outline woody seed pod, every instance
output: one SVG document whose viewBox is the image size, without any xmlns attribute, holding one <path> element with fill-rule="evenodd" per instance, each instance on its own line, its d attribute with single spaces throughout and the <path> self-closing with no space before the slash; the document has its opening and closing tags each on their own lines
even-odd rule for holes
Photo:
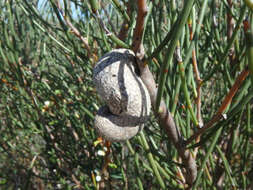
<svg viewBox="0 0 253 190">
<path fill-rule="evenodd" d="M 138 68 L 136 62 L 134 53 L 130 50 L 126 49 L 116 49 L 104 55 L 95 66 L 93 73 L 93 81 L 95 84 L 97 91 L 101 98 L 105 101 L 106 105 L 100 108 L 95 118 L 95 127 L 101 136 L 102 135 L 106 140 L 113 141 L 123 141 L 129 139 L 137 134 L 141 130 L 144 123 L 148 120 L 151 107 L 150 97 L 147 89 L 138 74 Z"/>
</svg>

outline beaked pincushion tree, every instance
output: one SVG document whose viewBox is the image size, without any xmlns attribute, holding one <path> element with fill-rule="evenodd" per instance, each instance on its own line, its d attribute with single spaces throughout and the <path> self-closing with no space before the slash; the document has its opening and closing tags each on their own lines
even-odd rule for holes
<svg viewBox="0 0 253 190">
<path fill-rule="evenodd" d="M 211 0 L 169 0 L 91 0 L 87 1 L 73 0 L 0 0 L 0 189 L 165 189 L 252 189 L 253 148 L 252 129 L 252 91 L 253 67 L 252 50 L 253 14 L 250 0 Z"/>
</svg>

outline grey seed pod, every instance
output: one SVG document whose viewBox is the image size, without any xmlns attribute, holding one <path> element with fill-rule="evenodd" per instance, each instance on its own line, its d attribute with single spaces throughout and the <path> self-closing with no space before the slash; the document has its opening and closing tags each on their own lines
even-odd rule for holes
<svg viewBox="0 0 253 190">
<path fill-rule="evenodd" d="M 135 55 L 131 50 L 125 49 L 115 49 L 103 56 L 95 66 L 93 73 L 93 81 L 95 84 L 97 91 L 101 98 L 105 101 L 106 105 L 100 108 L 95 118 L 95 127 L 104 138 L 110 141 L 123 141 L 129 139 L 137 134 L 142 129 L 143 123 L 147 121 L 149 117 L 151 106 L 150 97 L 146 87 L 138 75 L 138 69 L 135 60 Z"/>
</svg>

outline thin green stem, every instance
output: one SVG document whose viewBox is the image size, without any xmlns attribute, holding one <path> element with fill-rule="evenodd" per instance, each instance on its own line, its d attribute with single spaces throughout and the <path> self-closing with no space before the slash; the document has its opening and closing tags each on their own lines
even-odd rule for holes
<svg viewBox="0 0 253 190">
<path fill-rule="evenodd" d="M 130 23 L 130 18 L 127 13 L 123 6 L 122 6 L 118 0 L 112 0 L 112 1 L 121 14 L 128 23 Z"/>
<path fill-rule="evenodd" d="M 190 45 L 186 51 L 187 52 L 186 55 L 186 59 L 185 57 L 184 61 L 187 65 L 190 58 L 192 55 L 192 51 L 196 42 L 197 42 L 198 38 L 202 23 L 203 23 L 203 19 L 206 11 L 208 0 L 204 0 L 202 3 L 201 10 L 199 17 L 198 24 L 197 22 L 196 32 L 194 34 L 193 39 L 190 44 Z"/>
<path fill-rule="evenodd" d="M 160 175 L 159 170 L 158 172 L 157 166 L 153 157 L 152 152 L 151 154 L 149 146 L 147 142 L 144 134 L 142 130 L 140 133 L 140 139 L 142 142 L 144 150 L 147 152 L 147 157 L 155 175 L 162 189 L 166 189 L 165 186 L 165 184 L 163 180 Z"/>
<path fill-rule="evenodd" d="M 189 0 L 187 1 L 186 1 L 183 9 L 179 18 L 177 27 L 173 33 L 172 39 L 168 49 L 168 53 L 166 55 L 165 60 L 160 70 L 160 74 L 158 90 L 157 94 L 156 105 L 156 111 L 159 112 L 160 103 L 163 95 L 166 78 L 166 77 L 168 73 L 168 68 L 172 61 L 174 51 L 176 47 L 178 41 L 181 35 L 183 28 L 185 25 L 187 21 L 187 19 L 190 13 L 195 0 Z"/>
<path fill-rule="evenodd" d="M 179 67 L 179 71 L 181 78 L 183 90 L 187 105 L 187 109 L 189 109 L 191 117 L 195 126 L 198 126 L 198 122 L 191 103 L 190 96 L 188 91 L 186 78 L 185 73 L 184 63 L 183 62 L 179 62 L 178 65 Z M 180 48 L 179 46 L 176 48 Z"/>
<path fill-rule="evenodd" d="M 216 145 L 216 150 L 217 148 L 218 152 L 220 155 L 225 168 L 225 170 L 229 178 L 230 182 L 232 186 L 231 186 L 234 190 L 237 186 L 236 183 L 233 177 L 232 176 L 232 171 L 230 165 L 229 167 L 229 163 L 222 151 L 219 146 Z"/>
<path fill-rule="evenodd" d="M 245 35 L 246 37 L 246 49 L 248 61 L 249 68 L 250 70 L 251 82 L 253 85 L 253 31 L 249 31 L 251 30 L 247 31 Z"/>
<path fill-rule="evenodd" d="M 208 149 L 207 153 L 205 155 L 204 159 L 201 164 L 196 180 L 192 188 L 192 190 L 195 190 L 199 184 L 201 179 L 201 177 L 203 173 L 204 169 L 206 165 L 206 163 L 214 148 L 217 142 L 219 137 L 220 137 L 222 130 L 222 128 L 221 128 L 217 131 L 216 132 L 214 139 L 213 139 L 211 144 Z"/>
<path fill-rule="evenodd" d="M 224 63 L 227 59 L 229 51 L 233 44 L 239 31 L 241 25 L 243 21 L 245 13 L 246 13 L 246 9 L 247 10 L 245 5 L 241 8 L 240 15 L 238 21 L 234 30 L 232 36 L 229 40 L 227 45 L 223 54 L 218 62 L 210 72 L 208 72 L 208 74 L 203 80 L 203 82 L 205 82 L 213 75 L 216 70 L 217 72 L 218 67 Z"/>
</svg>

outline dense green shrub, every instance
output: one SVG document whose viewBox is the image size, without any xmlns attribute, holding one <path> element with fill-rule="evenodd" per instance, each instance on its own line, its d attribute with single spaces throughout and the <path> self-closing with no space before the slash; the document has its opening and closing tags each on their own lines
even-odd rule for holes
<svg viewBox="0 0 253 190">
<path fill-rule="evenodd" d="M 0 2 L 0 153 L 0 189 L 96 189 L 104 187 L 108 189 L 159 189 L 164 187 L 168 189 L 183 188 L 187 186 L 181 173 L 183 167 L 177 150 L 171 140 L 160 126 L 154 114 L 141 133 L 129 141 L 122 143 L 112 143 L 110 149 L 107 143 L 102 143 L 93 126 L 94 117 L 98 109 L 103 103 L 97 95 L 92 82 L 92 70 L 94 65 L 103 54 L 117 47 L 131 47 L 138 13 L 137 1 L 129 0 L 98 1 L 56 0 L 8 0 Z M 161 1 L 147 1 L 148 8 L 143 39 L 145 58 L 159 86 L 158 97 L 163 98 L 185 140 L 189 139 L 197 131 L 203 119 L 204 127 L 218 111 L 222 110 L 209 129 L 205 130 L 200 139 L 194 141 L 188 145 L 199 145 L 198 149 L 190 148 L 197 163 L 198 175 L 194 188 L 205 189 L 245 189 L 252 186 L 253 159 L 252 118 L 252 86 L 247 65 L 253 64 L 249 53 L 252 46 L 245 38 L 246 26 L 246 18 L 249 25 L 249 38 L 252 42 L 253 14 L 242 1 L 195 0 L 189 8 L 190 16 L 184 14 L 186 1 Z M 231 86 L 239 88 L 231 102 L 227 101 L 221 110 L 225 97 L 232 99 Z M 189 20 L 182 24 L 183 16 Z M 203 12 L 203 23 L 200 19 Z M 156 51 L 157 47 L 161 47 L 160 51 Z M 108 159 L 112 159 L 108 166 Z M 126 36 L 122 35 L 125 30 Z M 173 48 L 173 38 L 175 43 Z"/>
</svg>

